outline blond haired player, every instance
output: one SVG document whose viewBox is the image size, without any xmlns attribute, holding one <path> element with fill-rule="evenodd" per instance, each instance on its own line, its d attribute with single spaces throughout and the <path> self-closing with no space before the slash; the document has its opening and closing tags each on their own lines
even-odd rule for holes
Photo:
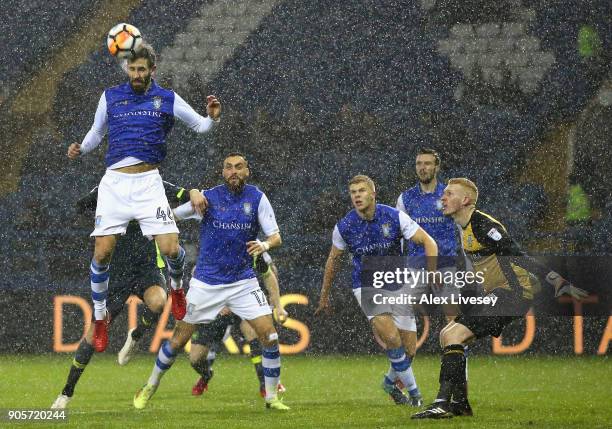
<svg viewBox="0 0 612 429">
<path fill-rule="evenodd" d="M 476 339 L 489 336 L 498 337 L 507 325 L 525 315 L 531 306 L 534 293 L 538 283 L 531 272 L 545 279 L 555 290 L 555 296 L 568 295 L 578 299 L 584 298 L 588 293 L 576 287 L 560 276 L 524 253 L 510 236 L 504 225 L 489 215 L 476 209 L 479 188 L 467 178 L 450 179 L 441 200 L 444 215 L 452 217 L 461 229 L 462 245 L 475 270 L 484 274 L 484 297 L 489 301 L 462 308 L 462 313 L 439 333 L 442 352 L 440 375 L 440 387 L 436 400 L 424 410 L 413 415 L 412 419 L 439 418 L 449 418 L 455 416 L 472 416 L 472 410 L 469 404 L 466 386 L 464 346 Z"/>
</svg>

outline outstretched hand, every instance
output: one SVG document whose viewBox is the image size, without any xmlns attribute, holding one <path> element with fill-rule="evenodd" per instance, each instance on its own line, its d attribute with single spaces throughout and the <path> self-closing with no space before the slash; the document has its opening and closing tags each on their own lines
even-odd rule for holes
<svg viewBox="0 0 612 429">
<path fill-rule="evenodd" d="M 555 297 L 559 297 L 563 295 L 569 296 L 577 300 L 581 300 L 585 298 L 589 295 L 588 292 L 575 286 L 560 275 L 552 270 L 546 277 L 546 281 L 550 284 L 555 288 Z"/>
<path fill-rule="evenodd" d="M 588 292 L 582 289 L 575 286 L 571 283 L 566 280 L 560 287 L 556 289 L 555 297 L 558 297 L 562 295 L 566 295 L 571 297 L 579 301 L 587 297 L 589 294 Z"/>
<path fill-rule="evenodd" d="M 282 325 L 287 321 L 288 317 L 289 316 L 287 311 L 281 306 L 278 307 L 280 308 L 275 308 L 274 310 L 274 314 L 277 321 Z"/>
<path fill-rule="evenodd" d="M 215 121 L 219 120 L 221 113 L 221 105 L 217 98 L 213 95 L 209 95 L 207 98 L 207 104 L 206 111 L 208 116 Z"/>
<path fill-rule="evenodd" d="M 192 207 L 195 213 L 202 217 L 208 206 L 208 202 L 206 198 L 200 191 L 196 189 L 192 189 L 189 194 Z"/>
<path fill-rule="evenodd" d="M 247 245 L 247 253 L 251 256 L 256 257 L 263 253 L 268 251 L 270 249 L 270 245 L 266 242 L 264 242 L 257 240 L 253 240 L 255 241 L 250 241 L 246 243 Z"/>
<path fill-rule="evenodd" d="M 68 150 L 67 155 L 71 160 L 73 160 L 77 158 L 81 155 L 81 148 L 80 150 L 81 145 L 77 143 L 73 143 L 69 146 Z"/>
</svg>

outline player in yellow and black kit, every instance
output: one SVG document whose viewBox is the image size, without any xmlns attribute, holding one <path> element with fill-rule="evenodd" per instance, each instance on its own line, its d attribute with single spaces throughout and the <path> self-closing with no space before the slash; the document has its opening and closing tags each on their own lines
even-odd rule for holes
<svg viewBox="0 0 612 429">
<path fill-rule="evenodd" d="M 113 282 L 109 289 L 107 299 L 107 323 L 111 323 L 123 310 L 126 300 L 132 295 L 139 297 L 144 303 L 144 310 L 137 327 L 129 331 L 125 344 L 119 353 L 118 360 L 120 365 L 126 365 L 145 332 L 155 326 L 164 308 L 167 299 L 164 261 L 154 240 L 142 235 L 138 222 L 133 221 L 128 224 L 126 232 L 118 241 L 113 260 Z M 74 357 L 65 386 L 52 405 L 52 409 L 65 409 L 72 398 L 76 385 L 94 353 L 92 342 L 94 327 L 94 323 L 81 341 Z M 186 191 L 185 189 L 164 181 L 163 184 L 169 204 L 178 205 L 191 200 L 193 205 L 192 192 L 198 199 L 199 190 Z M 77 213 L 83 216 L 94 216 L 97 204 L 98 187 L 95 187 L 92 191 L 77 202 Z"/>
<path fill-rule="evenodd" d="M 498 221 L 475 208 L 478 196 L 478 189 L 474 183 L 464 177 L 449 180 L 441 199 L 444 215 L 452 217 L 461 229 L 462 246 L 473 267 L 474 272 L 482 272 L 484 296 L 496 300 L 495 305 L 483 304 L 462 307 L 462 313 L 440 332 L 440 341 L 442 352 L 440 378 L 440 388 L 436 400 L 424 410 L 413 415 L 413 419 L 436 418 L 448 418 L 456 415 L 471 416 L 472 411 L 467 398 L 466 365 L 464 346 L 475 339 L 490 336 L 498 337 L 506 326 L 516 319 L 523 317 L 531 306 L 533 297 L 539 285 L 536 275 L 545 278 L 547 283 L 555 288 L 555 296 L 566 295 L 581 299 L 587 296 L 586 292 L 574 286 L 562 277 L 523 252 L 509 235 L 505 227 Z"/>
</svg>

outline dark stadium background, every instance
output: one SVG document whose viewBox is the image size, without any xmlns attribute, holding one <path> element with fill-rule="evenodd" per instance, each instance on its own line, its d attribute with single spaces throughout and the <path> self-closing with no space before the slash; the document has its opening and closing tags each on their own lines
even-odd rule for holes
<svg viewBox="0 0 612 429">
<path fill-rule="evenodd" d="M 202 113 L 206 94 L 216 94 L 224 106 L 222 123 L 213 134 L 200 137 L 178 123 L 168 140 L 169 154 L 162 168 L 162 177 L 182 186 L 207 187 L 219 181 L 219 164 L 224 154 L 237 149 L 247 154 L 252 164 L 252 180 L 270 196 L 285 243 L 276 255 L 283 291 L 307 294 L 311 305 L 289 307 L 293 315 L 311 328 L 310 352 L 376 353 L 377 348 L 347 288 L 348 261 L 333 293 L 337 313 L 333 322 L 312 319 L 334 223 L 350 208 L 345 186 L 350 176 L 368 173 L 378 184 L 379 202 L 393 205 L 400 192 L 414 183 L 413 160 L 418 147 L 435 147 L 443 158 L 442 177 L 469 176 L 481 189 L 480 207 L 502 220 L 525 247 L 537 254 L 562 256 L 554 267 L 599 296 L 599 305 L 585 306 L 584 354 L 596 354 L 608 325 L 611 260 L 590 257 L 611 255 L 612 219 L 610 196 L 612 133 L 612 6 L 607 0 L 553 2 L 530 0 L 303 1 L 261 0 L 232 4 L 216 1 L 57 1 L 25 0 L 0 12 L 3 47 L 0 51 L 0 267 L 0 352 L 51 352 L 53 339 L 53 296 L 67 294 L 88 297 L 92 220 L 78 218 L 73 202 L 98 183 L 104 171 L 103 147 L 76 162 L 67 161 L 67 145 L 82 139 L 90 127 L 102 88 L 124 81 L 124 75 L 105 49 L 105 33 L 118 21 L 135 24 L 160 54 L 158 81 L 173 88 Z M 537 319 L 537 333 L 528 353 L 575 353 L 573 306 L 564 303 L 565 316 Z M 82 329 L 81 314 L 67 308 L 63 324 L 66 342 L 77 341 Z M 121 344 L 126 325 L 123 320 L 111 329 L 113 351 Z M 194 227 L 181 228 L 186 247 L 193 249 L 198 236 Z M 510 344 L 523 338 L 520 324 L 505 338 Z M 436 353 L 437 341 L 432 334 L 422 349 Z M 293 330 L 283 333 L 286 342 L 295 340 Z M 474 351 L 491 351 L 488 341 Z M 441 320 L 433 320 L 433 332 L 439 331 Z"/>
</svg>

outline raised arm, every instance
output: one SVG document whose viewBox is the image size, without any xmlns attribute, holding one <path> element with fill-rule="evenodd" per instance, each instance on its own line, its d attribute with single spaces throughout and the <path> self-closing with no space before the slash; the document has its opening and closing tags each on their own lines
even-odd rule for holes
<svg viewBox="0 0 612 429">
<path fill-rule="evenodd" d="M 207 96 L 207 118 L 199 114 L 181 97 L 175 93 L 174 108 L 174 116 L 184 122 L 191 129 L 199 133 L 205 133 L 209 131 L 213 128 L 214 124 L 220 122 L 221 106 L 215 96 Z"/>
<path fill-rule="evenodd" d="M 345 250 L 340 249 L 333 244 L 332 245 L 325 266 L 323 279 L 318 306 L 315 311 L 315 315 L 319 315 L 320 313 L 331 314 L 332 310 L 330 302 L 330 293 L 332 285 L 339 267 L 339 262 Z"/>
<path fill-rule="evenodd" d="M 423 246 L 427 260 L 427 270 L 433 272 L 437 270 L 437 265 L 438 247 L 435 241 L 426 231 L 419 227 L 410 240 L 416 244 Z"/>
<path fill-rule="evenodd" d="M 176 221 L 190 219 L 202 220 L 203 216 L 196 211 L 191 201 L 188 202 L 177 207 L 172 211 Z"/>
<path fill-rule="evenodd" d="M 192 189 L 188 191 L 184 188 L 178 186 L 166 181 L 163 181 L 165 192 L 169 203 L 173 206 L 183 204 L 188 201 L 190 201 L 194 212 L 202 217 L 208 206 L 208 201 L 202 192 L 197 189 Z"/>
<path fill-rule="evenodd" d="M 492 247 L 497 255 L 502 257 L 506 256 L 511 258 L 512 262 L 539 277 L 544 278 L 546 282 L 554 288 L 555 296 L 568 295 L 575 299 L 580 300 L 588 296 L 588 292 L 575 286 L 563 277 L 522 250 L 518 244 L 512 238 L 504 227 L 492 223 L 486 226 L 482 231 L 478 231 L 477 239 L 481 240 L 489 246 Z"/>
</svg>

